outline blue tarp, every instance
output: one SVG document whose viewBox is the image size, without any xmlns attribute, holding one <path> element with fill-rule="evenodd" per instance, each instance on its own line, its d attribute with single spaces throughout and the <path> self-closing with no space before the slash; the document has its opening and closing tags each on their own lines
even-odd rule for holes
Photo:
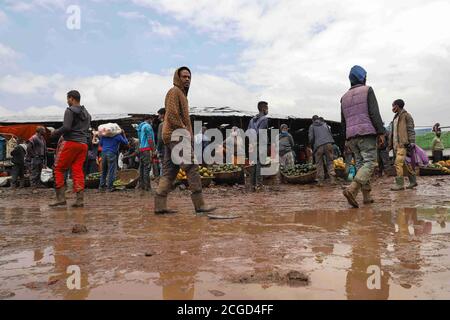
<svg viewBox="0 0 450 320">
<path fill-rule="evenodd" d="M 6 159 L 6 139 L 0 136 L 0 161 L 5 161 Z"/>
</svg>

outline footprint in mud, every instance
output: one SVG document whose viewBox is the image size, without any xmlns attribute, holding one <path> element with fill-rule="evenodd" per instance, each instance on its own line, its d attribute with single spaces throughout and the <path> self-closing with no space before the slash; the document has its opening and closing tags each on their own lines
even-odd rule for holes
<svg viewBox="0 0 450 320">
<path fill-rule="evenodd" d="M 287 272 L 277 271 L 263 272 L 242 274 L 234 276 L 229 280 L 234 283 L 249 284 L 253 284 L 260 283 L 266 285 L 270 283 L 280 285 L 287 285 L 293 287 L 297 287 L 306 286 L 310 284 L 310 277 L 306 274 L 299 271 L 292 270 Z"/>
</svg>

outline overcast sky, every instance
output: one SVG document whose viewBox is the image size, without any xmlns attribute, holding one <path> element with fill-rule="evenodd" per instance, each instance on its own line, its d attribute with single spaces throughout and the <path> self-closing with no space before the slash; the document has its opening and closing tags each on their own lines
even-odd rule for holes
<svg viewBox="0 0 450 320">
<path fill-rule="evenodd" d="M 388 122 L 392 119 L 391 102 L 398 98 L 403 98 L 417 125 L 430 126 L 438 121 L 443 125 L 450 125 L 450 0 L 380 0 L 372 1 L 342 0 L 338 1 L 268 0 L 264 1 L 224 0 L 205 1 L 151 0 L 34 0 L 26 1 L 0 0 L 0 115 L 15 114 L 61 114 L 65 107 L 65 92 L 74 88 L 80 90 L 84 104 L 92 113 L 153 112 L 163 105 L 166 92 L 170 88 L 174 68 L 183 65 L 190 66 L 193 73 L 190 106 L 228 106 L 244 110 L 255 110 L 257 100 L 267 100 L 272 112 L 306 117 L 318 114 L 332 120 L 340 120 L 340 98 L 349 87 L 348 74 L 352 65 L 359 64 L 368 70 L 368 84 L 374 88 L 384 120 Z M 77 4 L 81 10 L 81 27 L 78 31 L 67 28 L 67 7 Z"/>
</svg>

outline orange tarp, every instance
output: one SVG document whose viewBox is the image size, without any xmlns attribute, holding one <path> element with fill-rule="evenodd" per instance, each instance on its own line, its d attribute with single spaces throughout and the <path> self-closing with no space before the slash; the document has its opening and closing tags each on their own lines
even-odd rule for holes
<svg viewBox="0 0 450 320">
<path fill-rule="evenodd" d="M 4 133 L 8 134 L 12 134 L 24 140 L 27 140 L 33 136 L 36 132 L 36 128 L 40 126 L 42 126 L 38 124 L 26 124 L 22 125 L 16 125 L 4 126 L 0 126 L 0 134 Z M 49 132 L 47 129 L 47 141 L 49 134 L 48 136 Z"/>
</svg>

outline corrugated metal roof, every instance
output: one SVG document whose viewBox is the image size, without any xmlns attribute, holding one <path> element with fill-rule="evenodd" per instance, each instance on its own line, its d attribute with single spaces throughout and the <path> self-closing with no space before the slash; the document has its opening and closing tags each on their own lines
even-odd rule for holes
<svg viewBox="0 0 450 320">
<path fill-rule="evenodd" d="M 240 110 L 229 107 L 190 107 L 190 114 L 194 116 L 215 116 L 219 117 L 224 116 L 249 117 L 256 115 L 257 111 L 252 111 Z M 29 116 L 8 116 L 0 117 L 0 123 L 34 123 L 57 122 L 63 122 L 63 113 L 56 115 L 45 115 L 41 116 L 37 115 Z M 111 121 L 133 117 L 131 115 L 145 115 L 142 113 L 120 113 L 116 114 L 92 114 L 92 121 Z M 301 117 L 290 115 L 275 114 L 270 112 L 269 113 L 268 117 L 274 119 L 301 119 Z M 157 114 L 157 110 L 153 112 L 149 111 L 153 114 Z M 336 121 L 328 121 L 332 123 Z"/>
<path fill-rule="evenodd" d="M 0 117 L 0 123 L 33 123 L 56 122 L 62 122 L 63 120 L 64 114 L 62 113 L 57 115 L 45 115 L 41 116 L 37 115 L 21 116 L 10 116 Z M 124 113 L 122 114 L 95 114 L 91 115 L 93 121 L 105 121 L 112 120 L 110 121 L 121 119 L 128 118 L 132 117 L 128 114 Z"/>
</svg>

